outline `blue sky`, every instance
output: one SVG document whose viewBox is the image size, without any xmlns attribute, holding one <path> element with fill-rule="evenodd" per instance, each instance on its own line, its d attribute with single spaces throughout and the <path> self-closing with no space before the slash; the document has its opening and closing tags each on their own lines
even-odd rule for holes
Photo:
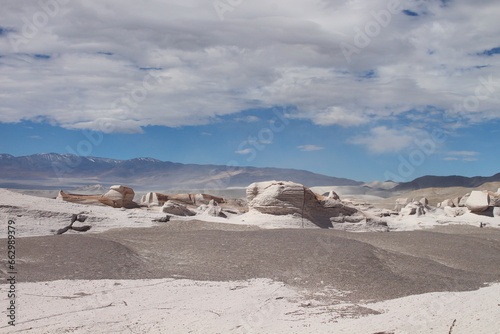
<svg viewBox="0 0 500 334">
<path fill-rule="evenodd" d="M 240 2 L 187 0 L 182 2 L 149 1 L 147 6 L 135 1 L 8 1 L 0 14 L 0 152 L 17 156 L 45 152 L 70 153 L 124 159 L 143 157 L 186 163 L 297 168 L 334 176 L 364 181 L 392 179 L 403 182 L 424 175 L 491 175 L 500 172 L 499 140 L 500 136 L 500 23 L 500 5 L 496 0 L 473 3 L 469 1 L 312 1 L 298 0 L 269 3 L 264 1 Z"/>
</svg>

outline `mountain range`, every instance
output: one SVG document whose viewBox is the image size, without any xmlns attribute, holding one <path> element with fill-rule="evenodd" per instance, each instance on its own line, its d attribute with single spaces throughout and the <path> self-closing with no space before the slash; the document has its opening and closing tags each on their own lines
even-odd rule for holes
<svg viewBox="0 0 500 334">
<path fill-rule="evenodd" d="M 439 188 L 456 187 L 462 187 L 473 188 L 478 187 L 485 183 L 490 182 L 496 182 L 500 181 L 500 173 L 495 174 L 495 175 L 488 177 L 477 176 L 473 177 L 467 177 L 454 175 L 450 176 L 425 176 L 417 178 L 412 181 L 403 183 L 399 183 L 396 187 L 393 188 L 394 191 L 408 191 L 435 187 Z"/>
<path fill-rule="evenodd" d="M 172 189 L 219 189 L 233 187 L 245 187 L 254 182 L 272 180 L 283 180 L 297 182 L 308 187 L 319 186 L 350 186 L 375 188 L 398 193 L 432 187 L 477 187 L 487 182 L 500 181 L 500 172 L 490 177 L 438 176 L 423 176 L 412 181 L 397 184 L 392 182 L 377 182 L 364 183 L 349 179 L 329 176 L 296 169 L 248 167 L 231 167 L 220 165 L 183 164 L 149 158 L 139 158 L 123 160 L 94 157 L 85 157 L 69 154 L 42 153 L 17 157 L 7 154 L 0 154 L 0 187 L 18 189 L 69 189 L 99 184 L 109 187 L 114 184 L 123 184 L 138 190 L 157 191 Z"/>
<path fill-rule="evenodd" d="M 254 182 L 270 180 L 287 180 L 303 184 L 309 187 L 321 185 L 342 186 L 357 186 L 363 184 L 353 180 L 322 175 L 303 170 L 277 168 L 231 167 L 220 165 L 210 165 L 184 164 L 158 160 L 151 158 L 137 158 L 129 160 L 122 160 L 92 157 L 83 157 L 70 154 L 41 153 L 32 155 L 16 157 L 6 154 L 0 154 L 0 187 L 26 189 L 35 187 L 41 189 L 57 189 L 78 187 L 99 183 L 104 185 L 121 184 L 129 186 L 139 190 L 188 189 L 217 189 L 231 187 L 245 187 Z"/>
</svg>

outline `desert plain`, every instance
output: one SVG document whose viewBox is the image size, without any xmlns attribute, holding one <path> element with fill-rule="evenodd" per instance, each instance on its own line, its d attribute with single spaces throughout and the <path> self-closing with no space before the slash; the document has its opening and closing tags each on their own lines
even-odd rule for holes
<svg viewBox="0 0 500 334">
<path fill-rule="evenodd" d="M 338 223 L 331 228 L 320 228 L 296 215 L 273 215 L 246 208 L 240 211 L 221 205 L 224 216 L 209 214 L 205 206 L 193 216 L 168 215 L 168 221 L 160 221 L 165 214 L 161 207 L 147 205 L 129 209 L 75 203 L 0 189 L 0 218 L 5 230 L 9 221 L 15 222 L 16 272 L 16 326 L 8 325 L 9 284 L 1 284 L 2 321 L 0 328 L 1 333 L 405 333 L 499 333 L 500 295 L 500 221 L 498 217 L 469 212 L 453 217 L 443 215 L 444 210 L 433 207 L 423 215 L 394 213 L 394 199 L 385 199 L 372 205 L 362 196 L 346 196 L 342 203 L 363 209 L 363 213 L 382 216 L 384 229 L 342 229 Z M 86 216 L 89 232 L 70 230 L 58 236 L 57 230 L 67 225 L 75 214 Z M 2 260 L 2 276 L 9 278 L 8 261 Z M 6 255 L 8 243 L 6 237 L 0 241 L 0 251 Z M 429 196 L 447 191 L 432 190 Z"/>
</svg>

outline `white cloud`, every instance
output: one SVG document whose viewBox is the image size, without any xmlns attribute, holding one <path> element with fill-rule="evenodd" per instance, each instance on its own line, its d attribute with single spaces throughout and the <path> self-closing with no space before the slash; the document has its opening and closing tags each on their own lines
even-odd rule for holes
<svg viewBox="0 0 500 334">
<path fill-rule="evenodd" d="M 448 152 L 449 155 L 468 156 L 475 156 L 480 154 L 479 152 L 471 151 L 451 151 L 453 152 Z"/>
<path fill-rule="evenodd" d="M 253 150 L 249 148 L 248 149 L 238 150 L 233 153 L 244 155 L 245 154 L 247 154 L 253 152 Z"/>
<path fill-rule="evenodd" d="M 443 160 L 448 161 L 455 161 L 459 160 L 458 158 L 454 157 L 447 157 L 443 158 Z"/>
<path fill-rule="evenodd" d="M 402 130 L 390 129 L 384 126 L 380 126 L 371 129 L 368 135 L 356 136 L 349 140 L 350 143 L 364 146 L 372 153 L 380 154 L 385 153 L 398 152 L 412 145 L 415 138 L 415 130 L 406 128 Z"/>
<path fill-rule="evenodd" d="M 463 158 L 463 161 L 469 162 L 478 161 L 478 159 L 476 158 Z"/>
<path fill-rule="evenodd" d="M 236 121 L 240 121 L 248 123 L 258 122 L 260 119 L 258 117 L 254 116 L 250 115 L 252 116 L 247 116 L 243 117 L 235 118 Z"/>
<path fill-rule="evenodd" d="M 142 127 L 150 125 L 178 126 L 207 124 L 219 120 L 219 116 L 238 113 L 243 110 L 276 106 L 297 106 L 293 117 L 324 125 L 356 126 L 389 118 L 396 119 L 409 110 L 421 110 L 430 105 L 451 114 L 452 110 L 464 112 L 464 125 L 500 118 L 500 56 L 479 55 L 483 51 L 498 47 L 500 4 L 497 0 L 476 2 L 456 0 L 441 8 L 439 1 L 419 1 L 401 0 L 401 8 L 424 14 L 413 19 L 398 11 L 380 31 L 347 62 L 340 47 L 341 42 L 355 44 L 355 27 L 364 30 L 369 22 L 375 22 L 372 13 L 387 9 L 388 0 L 358 1 L 319 1 L 293 0 L 272 5 L 262 0 L 246 1 L 225 13 L 222 22 L 210 1 L 188 0 L 180 2 L 152 0 L 145 3 L 129 0 L 115 2 L 91 0 L 74 0 L 65 5 L 31 36 L 21 37 L 27 21 L 43 9 L 35 2 L 8 0 L 0 14 L 0 25 L 16 31 L 0 35 L 0 59 L 2 102 L 0 109 L 0 122 L 14 122 L 41 117 L 67 128 L 92 129 L 99 130 L 96 119 L 110 119 L 118 125 L 111 132 L 140 132 Z M 404 145 L 387 143 L 393 151 Z M 13 50 L 12 40 L 19 50 Z M 51 56 L 46 59 L 37 55 Z"/>
<path fill-rule="evenodd" d="M 296 147 L 301 151 L 313 151 L 322 150 L 325 148 L 323 147 L 322 147 L 314 145 L 301 145 Z"/>
</svg>

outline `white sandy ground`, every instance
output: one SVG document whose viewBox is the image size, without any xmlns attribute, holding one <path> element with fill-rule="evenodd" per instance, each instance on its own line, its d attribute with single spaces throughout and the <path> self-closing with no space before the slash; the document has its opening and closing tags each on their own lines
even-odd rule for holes
<svg viewBox="0 0 500 334">
<path fill-rule="evenodd" d="M 17 284 L 17 327 L 8 327 L 5 307 L 1 307 L 0 333 L 214 333 L 342 333 L 371 334 L 380 332 L 395 333 L 448 333 L 455 319 L 452 333 L 477 333 L 500 334 L 500 284 L 495 284 L 476 291 L 432 293 L 412 296 L 371 304 L 343 304 L 338 300 L 344 293 L 327 289 L 312 296 L 304 291 L 297 291 L 282 283 L 265 279 L 231 282 L 209 282 L 169 279 L 155 280 L 125 280 L 61 281 Z M 122 210 L 108 207 L 88 206 L 29 196 L 0 189 L 0 225 L 5 227 L 9 218 L 16 221 L 16 237 L 48 235 L 68 224 L 72 213 L 85 212 L 90 218 L 84 223 L 93 226 L 88 233 L 97 233 L 114 228 L 127 227 L 146 227 L 156 225 L 152 220 L 164 216 L 158 208 L 151 210 L 142 209 Z M 500 227 L 500 219 L 469 214 L 454 218 L 443 217 L 438 211 L 421 217 L 388 217 L 387 221 L 392 230 L 415 230 L 446 224 L 468 224 L 478 226 L 481 221 L 493 227 Z M 194 219 L 215 222 L 251 225 L 266 228 L 301 227 L 301 218 L 287 216 L 278 217 L 251 212 L 243 215 L 231 215 L 228 219 L 199 215 Z M 7 285 L 0 284 L 0 305 L 7 305 Z M 380 314 L 354 318 L 362 310 L 382 312 Z"/>
<path fill-rule="evenodd" d="M 16 327 L 7 326 L 5 310 L 1 310 L 4 321 L 0 324 L 0 333 L 204 333 L 274 333 L 335 333 L 370 334 L 382 332 L 399 334 L 418 333 L 449 333 L 451 325 L 453 334 L 500 334 L 499 320 L 500 314 L 500 284 L 495 284 L 476 291 L 431 293 L 366 304 L 342 304 L 331 299 L 327 302 L 312 297 L 308 298 L 281 283 L 265 279 L 254 279 L 247 281 L 219 282 L 206 282 L 186 280 L 162 279 L 158 280 L 125 280 L 59 281 L 18 284 L 17 314 Z M 354 316 L 358 311 L 365 308 L 375 314 L 365 316 Z M 6 305 L 6 286 L 1 285 L 2 305 Z"/>
<path fill-rule="evenodd" d="M 103 206 L 91 206 L 59 201 L 53 199 L 31 196 L 9 191 L 5 189 L 0 189 L 0 214 L 1 224 L 6 224 L 8 219 L 16 219 L 16 234 L 20 237 L 51 235 L 57 230 L 69 224 L 72 214 L 84 212 L 90 218 L 83 224 L 93 226 L 88 233 L 99 233 L 113 228 L 134 227 L 148 227 L 160 224 L 152 221 L 165 216 L 158 207 L 149 209 L 119 209 Z M 488 227 L 495 227 L 500 228 L 500 218 L 488 217 L 469 213 L 459 217 L 446 217 L 442 210 L 438 209 L 423 216 L 393 216 L 384 218 L 391 230 L 398 231 L 406 231 L 424 229 L 439 225 L 460 224 L 479 226 L 480 222 L 486 223 Z M 228 218 L 214 217 L 204 214 L 200 214 L 193 217 L 175 217 L 175 219 L 188 220 L 194 219 L 211 222 L 255 226 L 266 229 L 287 228 L 301 228 L 313 225 L 307 221 L 295 216 L 277 216 L 264 214 L 256 212 L 249 212 L 241 215 L 228 214 Z M 381 210 L 375 209 L 368 209 L 366 213 L 375 215 Z M 69 231 L 66 233 L 79 233 L 73 231 Z M 359 209 L 364 210 L 363 205 Z"/>
</svg>

